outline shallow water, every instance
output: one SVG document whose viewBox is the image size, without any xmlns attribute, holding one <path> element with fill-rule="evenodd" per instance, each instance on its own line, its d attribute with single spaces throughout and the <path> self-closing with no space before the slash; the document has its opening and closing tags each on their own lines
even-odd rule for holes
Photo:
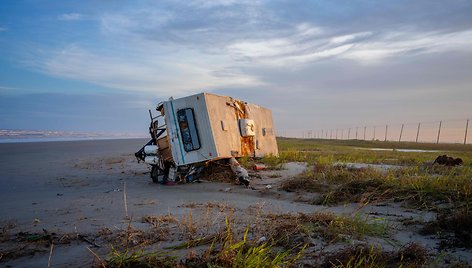
<svg viewBox="0 0 472 268">
<path fill-rule="evenodd" d="M 356 148 L 359 149 L 365 150 L 378 151 L 390 151 L 407 152 L 440 152 L 442 151 L 435 150 L 431 150 L 413 149 L 399 149 L 381 148 Z"/>
</svg>

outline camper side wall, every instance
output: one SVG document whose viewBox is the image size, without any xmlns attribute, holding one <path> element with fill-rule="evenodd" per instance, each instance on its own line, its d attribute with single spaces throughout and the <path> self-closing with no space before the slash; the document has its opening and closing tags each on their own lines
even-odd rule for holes
<svg viewBox="0 0 472 268">
<path fill-rule="evenodd" d="M 227 105 L 227 102 L 230 102 L 231 98 L 229 97 L 210 94 L 205 94 L 209 118 L 217 152 L 218 157 L 223 158 L 227 158 L 235 156 L 241 156 L 241 138 L 235 108 Z"/>
<path fill-rule="evenodd" d="M 219 157 L 224 158 L 235 156 L 246 156 L 243 152 L 242 148 L 241 135 L 237 113 L 235 108 L 226 104 L 234 101 L 229 97 L 210 94 L 205 94 L 206 101 L 209 114 L 209 120 L 212 127 L 213 134 L 217 152 Z M 254 146 L 255 150 L 254 152 L 255 156 L 260 157 L 267 155 L 278 155 L 278 151 L 273 124 L 271 111 L 265 108 L 252 104 L 246 104 L 247 118 L 254 120 L 255 126 Z"/>
<path fill-rule="evenodd" d="M 249 118 L 253 119 L 255 123 L 255 141 L 256 145 L 255 156 L 258 157 L 262 157 L 266 155 L 273 155 L 278 156 L 278 149 L 275 130 L 273 122 L 271 110 L 265 108 L 254 104 L 248 104 L 249 114 Z"/>
</svg>

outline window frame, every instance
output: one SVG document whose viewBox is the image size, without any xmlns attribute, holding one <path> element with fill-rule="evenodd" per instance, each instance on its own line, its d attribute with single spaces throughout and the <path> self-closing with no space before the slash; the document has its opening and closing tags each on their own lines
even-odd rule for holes
<svg viewBox="0 0 472 268">
<path fill-rule="evenodd" d="M 190 152 L 195 151 L 201 149 L 201 141 L 199 135 L 197 124 L 195 117 L 195 113 L 193 108 L 182 108 L 184 109 L 179 109 L 176 114 L 177 116 L 178 127 L 179 129 L 180 135 L 182 139 L 183 148 L 186 152 Z M 187 123 L 187 127 L 190 139 L 190 143 L 185 142 L 188 140 L 184 137 L 184 131 L 182 131 L 181 124 L 182 123 L 181 118 L 183 112 L 185 116 L 185 122 Z M 186 111 L 190 111 L 191 118 L 193 122 L 193 127 L 194 131 L 193 133 L 191 125 L 189 122 L 188 114 L 190 114 Z M 188 150 L 187 145 L 187 144 L 191 144 L 192 148 L 191 150 Z M 196 143 L 194 142 L 195 140 L 193 139 L 196 139 Z M 195 136 L 192 134 L 195 133 Z"/>
</svg>

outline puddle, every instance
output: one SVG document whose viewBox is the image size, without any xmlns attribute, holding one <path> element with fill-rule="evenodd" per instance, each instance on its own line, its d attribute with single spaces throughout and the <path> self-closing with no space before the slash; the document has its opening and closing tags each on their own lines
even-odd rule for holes
<svg viewBox="0 0 472 268">
<path fill-rule="evenodd" d="M 355 169 L 368 168 L 372 168 L 383 171 L 387 171 L 393 169 L 400 169 L 404 167 L 399 165 L 379 164 L 374 164 L 360 163 L 339 162 L 333 164 L 335 165 L 348 167 L 347 168 Z"/>
<path fill-rule="evenodd" d="M 381 148 L 355 148 L 358 149 L 364 150 L 379 151 L 390 151 L 407 152 L 413 152 L 417 153 L 430 152 L 443 152 L 441 151 L 435 150 L 431 150 L 413 149 L 399 149 Z"/>
</svg>

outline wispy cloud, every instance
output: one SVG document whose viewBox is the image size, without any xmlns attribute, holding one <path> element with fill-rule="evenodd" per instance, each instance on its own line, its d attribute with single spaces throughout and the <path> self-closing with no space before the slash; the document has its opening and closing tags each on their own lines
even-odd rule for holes
<svg viewBox="0 0 472 268">
<path fill-rule="evenodd" d="M 64 21 L 78 21 L 84 19 L 84 15 L 79 13 L 64 13 L 66 14 L 61 14 L 58 18 L 59 20 Z"/>
<path fill-rule="evenodd" d="M 413 27 L 400 29 L 387 28 L 382 31 L 366 27 L 361 31 L 339 29 L 333 25 L 318 25 L 308 20 L 294 23 L 290 21 L 283 23 L 271 11 L 265 14 L 266 21 L 261 19 L 260 7 L 250 8 L 263 2 L 251 3 L 221 0 L 209 5 L 205 2 L 195 1 L 184 4 L 186 12 L 172 8 L 167 9 L 147 7 L 139 7 L 118 12 L 103 13 L 99 19 L 98 40 L 106 44 L 107 49 L 99 49 L 93 44 L 82 41 L 78 45 L 72 44 L 50 49 L 50 53 L 37 58 L 34 63 L 42 72 L 58 77 L 74 79 L 117 89 L 163 92 L 170 90 L 183 94 L 203 89 L 256 87 L 270 84 L 268 77 L 261 78 L 259 73 L 270 73 L 272 68 L 288 68 L 307 69 L 331 59 L 364 64 L 381 64 L 390 58 L 405 58 L 428 53 L 462 50 L 470 51 L 471 30 L 422 32 Z M 80 13 L 67 13 L 60 17 L 70 20 L 84 18 Z"/>
<path fill-rule="evenodd" d="M 451 51 L 467 51 L 472 52 L 472 30 L 467 30 L 450 33 L 432 32 L 427 33 L 407 32 L 399 32 L 387 33 L 377 39 L 366 42 L 356 43 L 355 48 L 340 56 L 344 58 L 350 59 L 364 63 L 377 63 L 384 59 L 396 56 L 409 56 L 428 53 L 437 53 Z"/>
<path fill-rule="evenodd" d="M 71 22 L 52 25 L 49 14 L 33 11 L 26 20 L 21 12 L 0 11 L 9 21 L 17 21 L 18 25 L 0 45 L 6 53 L 0 54 L 3 62 L 7 64 L 13 61 L 20 66 L 25 61 L 28 65 L 23 73 L 26 81 L 6 81 L 5 86 L 18 86 L 23 91 L 45 92 L 64 89 L 77 92 L 84 90 L 81 83 L 75 83 L 67 80 L 75 80 L 91 84 L 89 91 L 108 91 L 102 87 L 132 92 L 132 96 L 140 94 L 178 97 L 196 91 L 221 89 L 231 95 L 273 107 L 277 125 L 283 128 L 309 127 L 305 122 L 332 124 L 336 122 L 352 122 L 371 117 L 392 118 L 417 114 L 456 114 L 469 110 L 471 97 L 472 41 L 472 2 L 431 0 L 374 2 L 361 0 L 345 1 L 341 0 L 319 1 L 285 0 L 278 1 L 252 0 L 180 1 L 165 0 L 161 1 L 143 1 L 115 4 L 109 1 L 98 1 L 90 14 L 84 12 L 92 7 L 76 0 L 69 10 L 77 10 L 57 16 L 52 19 Z M 47 78 L 30 80 L 31 70 L 38 71 Z M 17 66 L 11 65 L 7 71 L 19 72 Z M 10 25 L 0 25 L 0 31 L 6 31 Z M 46 8 L 55 8 L 55 4 L 49 3 Z M 137 102 L 133 107 L 149 104 Z M 376 107 L 383 113 L 371 112 Z M 9 91 L 0 87 L 2 94 Z"/>
<path fill-rule="evenodd" d="M 217 7 L 221 6 L 226 7 L 238 4 L 239 5 L 257 5 L 261 3 L 263 1 L 257 0 L 214 0 L 210 1 L 204 0 L 191 0 L 187 3 L 191 6 L 193 6 L 203 8 L 210 8 Z"/>
<path fill-rule="evenodd" d="M 315 28 L 311 30 L 307 29 L 300 31 L 301 26 L 296 26 L 293 34 L 287 37 L 237 42 L 228 46 L 228 51 L 243 60 L 251 60 L 259 64 L 284 66 L 304 64 L 333 57 L 352 60 L 362 63 L 378 63 L 382 60 L 395 56 L 412 56 L 425 53 L 435 53 L 449 51 L 464 50 L 471 51 L 472 30 L 468 30 L 449 33 L 434 32 L 420 33 L 414 31 L 377 33 L 371 32 L 359 32 L 337 35 L 328 29 Z M 306 38 L 306 31 L 324 33 L 321 35 L 316 34 Z"/>
<path fill-rule="evenodd" d="M 15 90 L 19 88 L 14 87 L 2 86 L 0 86 L 0 90 Z"/>
<path fill-rule="evenodd" d="M 183 53 L 179 56 L 174 54 L 170 55 L 141 55 L 131 59 L 126 55 L 134 51 L 127 51 L 121 56 L 115 54 L 110 55 L 95 53 L 75 45 L 72 45 L 50 56 L 43 62 L 35 62 L 43 72 L 60 77 L 80 80 L 112 88 L 134 91 L 149 91 L 157 93 L 162 93 L 172 91 L 176 96 L 204 89 L 210 89 L 220 87 L 229 87 L 261 84 L 256 78 L 229 69 L 225 70 L 222 64 L 225 60 L 215 56 L 213 60 L 194 53 Z M 207 62 L 203 66 L 201 62 Z M 222 70 L 216 73 L 215 70 Z"/>
</svg>

